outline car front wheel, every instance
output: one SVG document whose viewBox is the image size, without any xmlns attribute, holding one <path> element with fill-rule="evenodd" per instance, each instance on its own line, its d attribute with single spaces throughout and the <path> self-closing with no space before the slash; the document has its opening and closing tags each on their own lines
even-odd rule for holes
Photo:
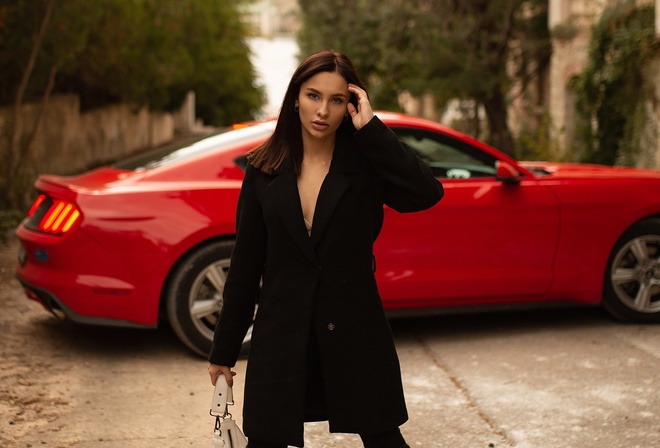
<svg viewBox="0 0 660 448">
<path fill-rule="evenodd" d="M 208 356 L 212 343 L 215 326 L 218 320 L 223 304 L 223 294 L 226 277 L 229 267 L 232 249 L 234 245 L 234 241 L 216 241 L 199 248 L 189 254 L 179 262 L 169 282 L 166 294 L 166 306 L 168 319 L 172 328 L 181 341 L 194 352 L 203 356 Z M 244 341 L 244 349 L 250 343 L 252 327 L 250 327 Z"/>
<path fill-rule="evenodd" d="M 626 231 L 619 240 L 612 251 L 608 265 L 604 288 L 603 306 L 612 315 L 620 320 L 629 322 L 650 323 L 660 322 L 660 219 L 648 219 L 639 222 Z"/>
</svg>

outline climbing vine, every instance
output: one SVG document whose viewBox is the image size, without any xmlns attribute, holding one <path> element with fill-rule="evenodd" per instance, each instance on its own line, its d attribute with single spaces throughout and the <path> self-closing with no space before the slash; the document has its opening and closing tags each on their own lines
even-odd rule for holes
<svg viewBox="0 0 660 448">
<path fill-rule="evenodd" d="M 638 6 L 634 0 L 629 0 L 605 10 L 599 22 L 594 26 L 587 65 L 584 70 L 574 81 L 577 97 L 577 107 L 579 118 L 577 129 L 584 148 L 581 161 L 611 165 L 632 165 L 640 148 L 649 117 L 646 111 L 647 100 L 653 96 L 653 85 L 648 73 L 650 64 L 658 59 L 660 44 L 655 35 L 655 5 Z"/>
</svg>

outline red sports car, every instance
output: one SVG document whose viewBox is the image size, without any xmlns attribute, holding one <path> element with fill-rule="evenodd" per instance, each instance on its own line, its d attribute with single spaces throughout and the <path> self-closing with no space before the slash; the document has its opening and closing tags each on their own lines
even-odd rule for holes
<svg viewBox="0 0 660 448">
<path fill-rule="evenodd" d="M 575 164 L 519 162 L 476 140 L 433 122 L 400 114 L 380 112 L 378 116 L 425 159 L 445 186 L 445 198 L 434 208 L 416 214 L 400 214 L 386 208 L 385 223 L 375 249 L 378 283 L 385 308 L 392 313 L 419 313 L 563 303 L 601 304 L 616 318 L 627 321 L 660 322 L 660 171 Z M 166 148 L 71 178 L 43 174 L 35 181 L 39 196 L 17 233 L 22 243 L 16 273 L 28 297 L 39 301 L 53 312 L 80 323 L 154 328 L 164 316 L 184 343 L 198 354 L 207 355 L 219 310 L 235 232 L 235 210 L 245 164 L 244 154 L 264 140 L 275 129 L 272 121 L 224 132 L 176 147 Z"/>
</svg>

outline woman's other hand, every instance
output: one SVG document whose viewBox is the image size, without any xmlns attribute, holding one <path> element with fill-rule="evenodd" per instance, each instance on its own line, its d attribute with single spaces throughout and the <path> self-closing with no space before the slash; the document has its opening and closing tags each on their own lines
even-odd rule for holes
<svg viewBox="0 0 660 448">
<path fill-rule="evenodd" d="M 233 386 L 233 378 L 236 374 L 236 372 L 233 372 L 230 367 L 226 366 L 222 366 L 213 364 L 209 364 L 208 370 L 211 380 L 212 385 L 215 386 L 216 382 L 220 375 L 224 375 L 225 380 L 230 387 Z"/>
<path fill-rule="evenodd" d="M 352 93 L 356 95 L 357 101 L 357 108 L 351 103 L 348 104 L 347 108 L 352 120 L 354 127 L 358 130 L 368 123 L 374 116 L 366 91 L 353 84 L 348 84 L 348 90 Z"/>
</svg>

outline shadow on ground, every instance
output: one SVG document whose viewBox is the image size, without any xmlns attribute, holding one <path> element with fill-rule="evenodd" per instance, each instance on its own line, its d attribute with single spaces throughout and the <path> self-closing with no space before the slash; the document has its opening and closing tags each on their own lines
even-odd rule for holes
<svg viewBox="0 0 660 448">
<path fill-rule="evenodd" d="M 560 308 L 517 311 L 506 311 L 445 315 L 438 315 L 425 317 L 403 318 L 390 319 L 390 323 L 396 338 L 408 335 L 420 335 L 444 339 L 448 341 L 459 339 L 473 339 L 488 338 L 492 336 L 522 336 L 540 332 L 555 330 L 570 330 L 591 327 L 609 327 L 625 325 L 612 319 L 598 307 L 570 307 Z"/>
</svg>

